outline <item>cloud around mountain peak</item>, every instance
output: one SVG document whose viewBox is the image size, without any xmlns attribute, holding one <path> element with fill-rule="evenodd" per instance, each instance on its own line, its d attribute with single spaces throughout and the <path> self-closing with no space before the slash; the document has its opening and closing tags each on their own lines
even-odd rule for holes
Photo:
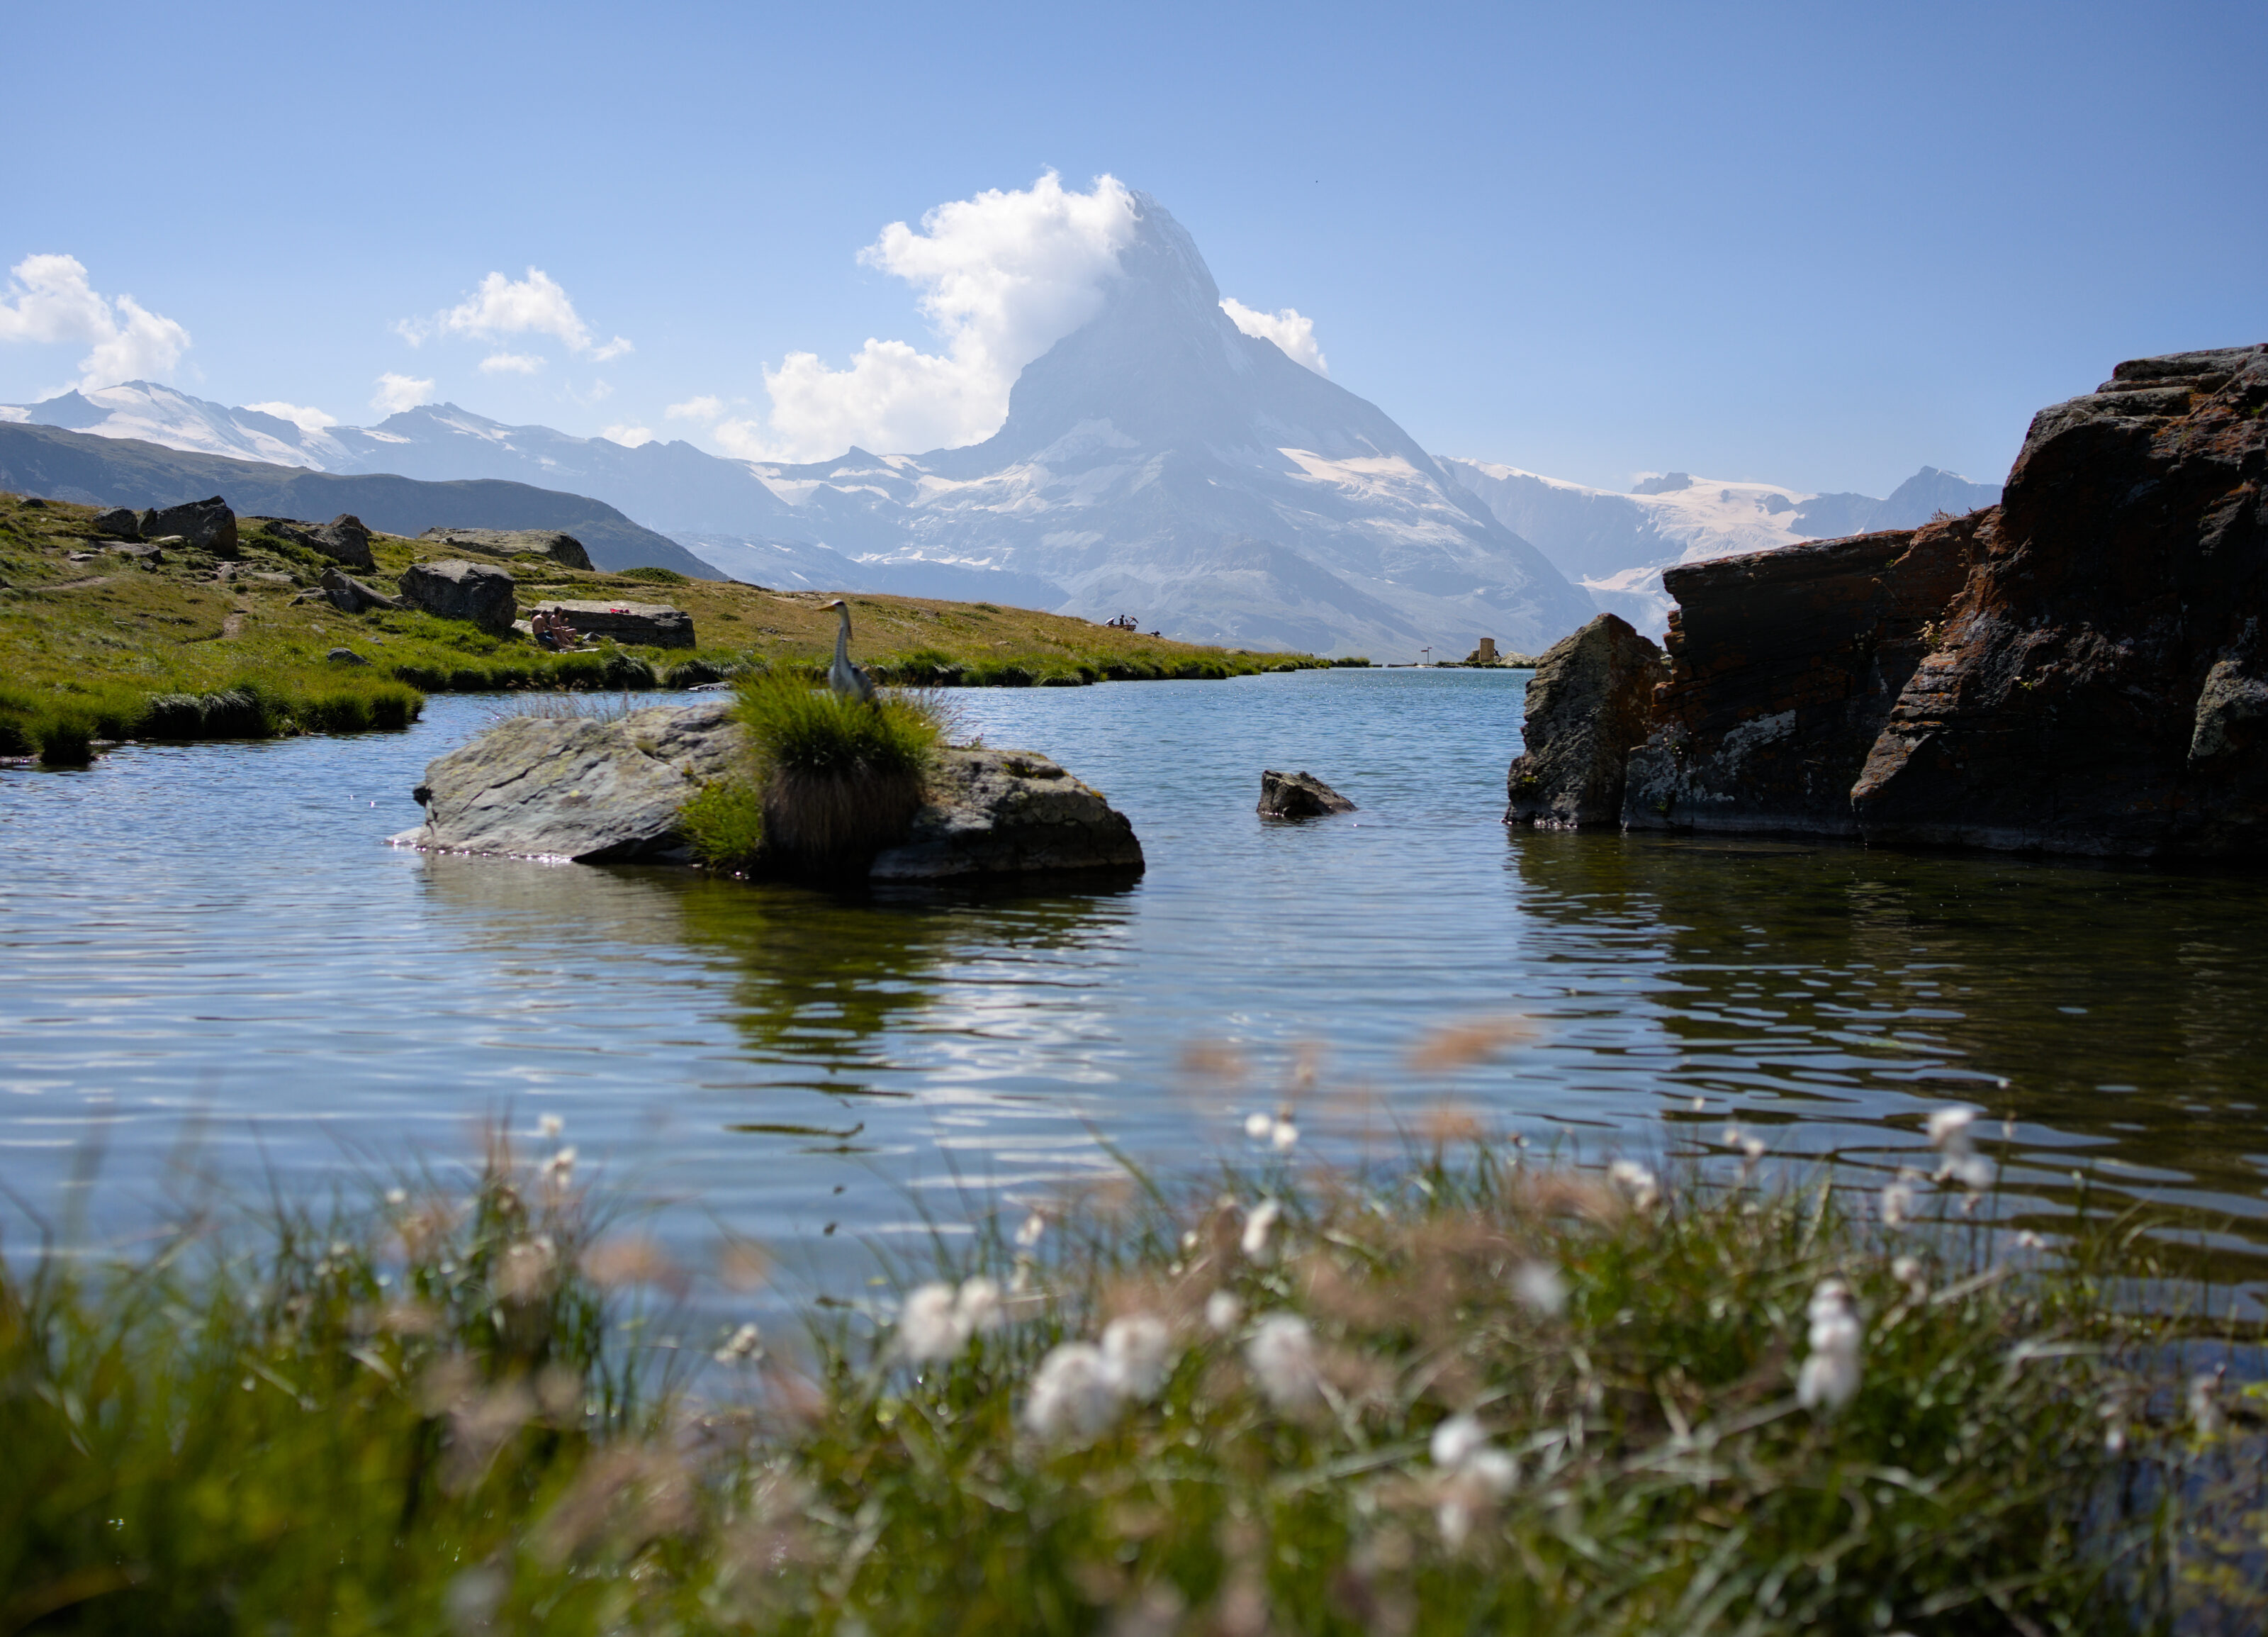
<svg viewBox="0 0 2268 1637">
<path fill-rule="evenodd" d="M 763 372 L 770 409 L 761 416 L 727 417 L 718 403 L 711 434 L 721 447 L 745 458 L 801 462 L 834 456 L 853 446 L 887 450 L 919 450 L 974 444 L 996 431 L 1006 417 L 1010 393 L 1023 367 L 1096 315 L 1138 224 L 1133 193 L 1107 173 L 1079 192 L 1049 170 L 1027 189 L 987 191 L 931 209 L 917 228 L 894 222 L 858 254 L 861 263 L 909 283 L 941 348 L 932 353 L 902 340 L 868 339 L 845 368 L 831 368 L 814 352 L 798 350 Z"/>
</svg>

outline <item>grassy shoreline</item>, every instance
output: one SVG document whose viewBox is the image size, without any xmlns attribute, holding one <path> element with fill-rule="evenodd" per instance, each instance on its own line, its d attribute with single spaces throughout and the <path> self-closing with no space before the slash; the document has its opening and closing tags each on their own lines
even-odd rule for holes
<svg viewBox="0 0 2268 1637">
<path fill-rule="evenodd" d="M 97 741 L 138 738 L 225 738 L 397 728 L 416 719 L 423 693 L 517 690 L 643 691 L 771 670 L 818 677 L 831 654 L 836 626 L 828 594 L 780 592 L 642 569 L 616 575 L 573 570 L 532 554 L 496 561 L 513 574 L 523 606 L 545 599 L 667 601 L 691 613 L 701 645 L 689 652 L 601 644 L 595 652 L 551 654 L 517 633 L 499 634 L 409 610 L 373 609 L 354 616 L 299 598 L 332 565 L 309 547 L 244 526 L 237 555 L 225 564 L 204 552 L 169 547 L 154 558 L 101 551 L 94 542 L 91 507 L 0 494 L 0 756 L 83 763 Z M 860 660 L 884 682 L 913 686 L 1080 686 L 1108 680 L 1212 679 L 1329 665 L 1312 656 L 1221 649 L 1158 639 L 1070 617 L 986 604 L 882 596 L 852 596 Z M 383 588 L 411 563 L 465 555 L 462 549 L 378 535 L 371 542 L 379 567 L 361 576 Z M 361 662 L 330 658 L 342 648 Z"/>
<path fill-rule="evenodd" d="M 394 1193 L 328 1216 L 286 1209 L 233 1235 L 200 1228 L 141 1259 L 98 1272 L 51 1257 L 0 1285 L 0 1420 L 20 1479 L 0 1493 L 0 1627 L 80 1631 L 1312 1632 L 2100 1632 L 2257 1629 L 2263 1440 L 2240 1386 L 2174 1369 L 2187 1328 L 2116 1299 L 2168 1269 L 2133 1226 L 2076 1220 L 2054 1250 L 2021 1250 L 1961 1219 L 1890 1231 L 1820 1189 L 1776 1189 L 1540 1166 L 1478 1147 L 1370 1177 L 1273 1165 L 1168 1196 L 1143 1183 L 993 1222 L 898 1301 L 811 1306 L 801 1341 L 723 1327 L 702 1382 L 654 1368 L 661 1319 L 632 1293 L 681 1290 L 688 1272 L 572 1186 L 572 1149 L 526 1162 L 499 1148 L 462 1184 Z M 1846 1353 L 1853 1378 L 1825 1382 L 1814 1360 Z M 754 1258 L 725 1245 L 717 1274 L 728 1285 Z"/>
</svg>

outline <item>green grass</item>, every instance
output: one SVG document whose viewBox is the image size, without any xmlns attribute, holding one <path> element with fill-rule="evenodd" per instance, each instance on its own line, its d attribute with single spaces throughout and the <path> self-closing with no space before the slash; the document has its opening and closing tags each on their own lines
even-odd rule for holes
<svg viewBox="0 0 2268 1637">
<path fill-rule="evenodd" d="M 929 1325 L 859 1301 L 808 1308 L 803 1340 L 722 1327 L 688 1341 L 720 1359 L 701 1385 L 632 1369 L 667 1330 L 629 1297 L 688 1277 L 567 1185 L 565 1170 L 493 1154 L 476 1177 L 326 1215 L 286 1211 L 230 1231 L 202 1225 L 130 1262 L 50 1257 L 0 1273 L 0 1425 L 12 1480 L 0 1488 L 0 1629 L 149 1633 L 299 1631 L 784 1632 L 2056 1633 L 2258 1629 L 2264 1442 L 2233 1382 L 2200 1409 L 2170 1351 L 2184 1327 L 2114 1299 L 2171 1271 L 2132 1228 L 2074 1220 L 2058 1254 L 2019 1250 L 1960 1222 L 1885 1236 L 1822 1192 L 1673 1182 L 1650 1201 L 1587 1172 L 1523 1167 L 1476 1150 L 1386 1176 L 1232 1173 L 1179 1200 L 1135 1189 L 1064 1202 L 1032 1245 L 987 1222 L 965 1256 L 939 1263 L 973 1324 L 943 1323 L 953 1287 L 907 1295 Z M 1117 1379 L 1083 1432 L 1045 1427 L 1034 1388 L 1059 1347 L 1109 1335 L 1152 1338 L 1153 1380 Z M 1849 1287 L 1865 1329 L 1862 1383 L 1839 1412 L 1802 1407 L 1791 1390 L 1809 1348 L 1805 1306 L 1828 1279 Z"/>
<path fill-rule="evenodd" d="M 712 785 L 688 800 L 682 821 L 697 855 L 712 868 L 743 874 L 766 867 L 808 876 L 861 874 L 878 850 L 902 838 L 923 800 L 924 785 L 945 732 L 940 707 L 921 695 L 890 689 L 867 703 L 849 699 L 806 679 L 799 667 L 747 675 L 738 685 L 735 714 L 747 732 L 747 767 L 741 778 Z"/>
</svg>

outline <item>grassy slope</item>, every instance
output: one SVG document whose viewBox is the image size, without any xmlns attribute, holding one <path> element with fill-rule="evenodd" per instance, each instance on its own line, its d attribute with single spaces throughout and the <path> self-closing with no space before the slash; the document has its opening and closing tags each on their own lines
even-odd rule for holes
<svg viewBox="0 0 2268 1637">
<path fill-rule="evenodd" d="M 90 549 L 92 508 L 58 502 L 30 508 L 18 497 L 0 496 L 0 726 L 77 712 L 103 737 L 134 732 L 136 702 L 155 694 L 205 693 L 256 682 L 288 703 L 393 681 L 431 691 L 526 688 L 637 689 L 711 679 L 753 666 L 825 665 L 836 625 L 826 594 L 784 593 L 711 580 L 672 582 L 566 569 L 528 556 L 511 562 L 523 609 L 543 599 L 670 602 L 694 616 L 698 650 L 619 649 L 564 656 L 544 653 L 522 637 L 499 637 L 408 610 L 343 616 L 326 604 L 292 604 L 328 565 L 312 551 L 247 530 L 236 579 L 223 583 L 211 557 L 169 549 L 165 563 L 149 567 L 108 554 L 78 564 L 68 558 Z M 1167 641 L 1031 610 L 911 598 L 853 597 L 858 658 L 894 681 L 1015 685 L 1071 685 L 1113 677 L 1219 676 L 1322 664 L 1306 656 L 1243 653 Z M 410 562 L 465 553 L 382 535 L 372 542 L 379 569 L 360 577 L 384 591 Z M 333 646 L 348 646 L 372 662 L 365 669 L 327 660 Z M 306 726 L 309 712 L 278 709 L 274 722 Z M 20 736 L 0 755 L 26 748 Z"/>
</svg>

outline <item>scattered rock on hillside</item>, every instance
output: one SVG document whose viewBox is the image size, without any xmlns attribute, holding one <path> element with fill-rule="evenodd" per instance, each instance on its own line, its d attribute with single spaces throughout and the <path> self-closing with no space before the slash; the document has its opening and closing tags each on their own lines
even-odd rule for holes
<svg viewBox="0 0 2268 1637">
<path fill-rule="evenodd" d="M 567 567 L 588 571 L 593 567 L 584 545 L 572 535 L 555 531 L 535 530 L 501 530 L 436 526 L 424 531 L 421 538 L 455 547 L 503 557 L 529 552 L 544 556 Z"/>
<path fill-rule="evenodd" d="M 236 554 L 239 537 L 236 516 L 222 497 L 215 496 L 208 499 L 143 512 L 137 520 L 136 531 L 142 539 L 153 541 L 176 535 L 186 544 L 225 557 Z"/>
<path fill-rule="evenodd" d="M 321 580 L 322 594 L 342 613 L 359 614 L 371 608 L 379 607 L 399 608 L 406 605 L 402 598 L 386 595 L 335 568 L 326 570 Z"/>
<path fill-rule="evenodd" d="M 346 566 L 370 569 L 377 566 L 370 546 L 371 532 L 355 515 L 342 512 L 325 524 L 308 532 L 308 543 L 329 558 Z"/>
<path fill-rule="evenodd" d="M 1140 874 L 1145 864 L 1132 823 L 1096 792 L 1042 755 L 1020 750 L 950 748 L 942 752 L 927 789 L 927 803 L 917 813 L 908 841 L 879 853 L 868 873 L 873 880 L 902 881 L 1083 871 Z"/>
<path fill-rule="evenodd" d="M 1625 771 L 1631 752 L 1648 734 L 1653 689 L 1664 675 L 1660 648 L 1613 614 L 1602 614 L 1541 656 L 1526 693 L 1522 753 L 1508 770 L 1506 822 L 1565 829 L 1618 824 L 1623 817 Z"/>
<path fill-rule="evenodd" d="M 1262 773 L 1262 793 L 1256 811 L 1264 816 L 1290 820 L 1357 811 L 1357 805 L 1306 771 L 1289 774 L 1268 769 Z"/>
<path fill-rule="evenodd" d="M 118 507 L 99 512 L 90 521 L 99 535 L 113 538 L 131 541 L 140 537 L 140 524 L 138 515 L 129 508 Z"/>
<path fill-rule="evenodd" d="M 578 634 L 587 638 L 609 638 L 622 645 L 691 648 L 696 645 L 691 615 L 667 605 L 582 601 L 556 601 L 539 603 L 534 612 L 551 611 L 563 616 Z"/>
<path fill-rule="evenodd" d="M 398 579 L 402 596 L 409 605 L 440 618 L 468 621 L 491 630 L 509 631 L 517 615 L 513 578 L 508 571 L 456 559 L 414 564 Z"/>
<path fill-rule="evenodd" d="M 689 852 L 678 827 L 678 809 L 702 784 L 733 771 L 741 752 L 741 731 L 722 703 L 689 708 L 654 707 L 611 721 L 528 716 L 507 718 L 469 743 L 432 762 L 416 795 L 427 810 L 426 823 L 391 837 L 394 844 L 443 851 L 600 862 L 688 860 Z"/>
<path fill-rule="evenodd" d="M 332 662 L 350 666 L 364 666 L 371 663 L 365 657 L 347 647 L 338 646 L 328 650 L 327 658 Z"/>
</svg>

